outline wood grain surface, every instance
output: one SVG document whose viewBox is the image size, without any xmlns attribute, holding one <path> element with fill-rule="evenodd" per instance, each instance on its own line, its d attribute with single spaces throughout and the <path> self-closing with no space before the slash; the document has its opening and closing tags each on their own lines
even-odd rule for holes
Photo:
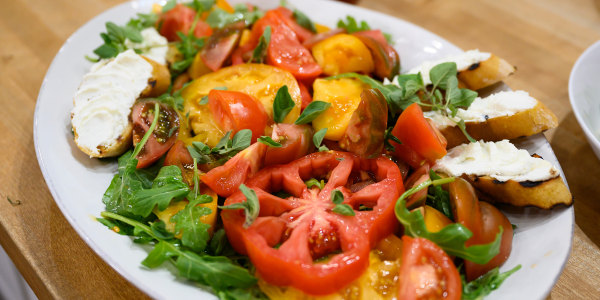
<svg viewBox="0 0 600 300">
<path fill-rule="evenodd" d="M 97 14 L 121 2 L 116 0 L 52 0 L 3 0 L 0 15 L 0 98 L 2 106 L 0 110 L 0 166 L 0 242 L 39 298 L 109 298 L 138 299 L 147 297 L 113 270 L 94 253 L 69 225 L 56 205 L 44 181 L 36 159 L 33 143 L 33 114 L 38 92 L 49 64 L 64 41 L 80 26 Z M 564 271 L 549 297 L 555 299 L 597 299 L 600 295 L 600 226 L 596 225 L 600 217 L 600 161 L 594 155 L 570 108 L 567 90 L 569 73 L 576 59 L 587 47 L 600 38 L 600 6 L 598 1 L 586 0 L 376 0 L 358 1 L 357 5 L 396 16 L 428 29 L 464 49 L 477 48 L 495 53 L 518 67 L 518 72 L 506 82 L 511 88 L 526 90 L 542 101 L 556 113 L 560 121 L 558 128 L 546 133 L 564 170 L 575 200 L 575 226 L 572 254 Z"/>
</svg>

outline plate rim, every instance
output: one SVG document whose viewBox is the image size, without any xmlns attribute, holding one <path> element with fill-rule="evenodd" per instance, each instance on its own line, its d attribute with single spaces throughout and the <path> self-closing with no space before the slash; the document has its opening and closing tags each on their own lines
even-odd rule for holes
<svg viewBox="0 0 600 300">
<path fill-rule="evenodd" d="M 91 238 L 78 222 L 69 214 L 64 202 L 60 200 L 58 189 L 49 173 L 48 167 L 43 158 L 41 151 L 39 136 L 39 117 L 40 101 L 44 93 L 47 89 L 48 76 L 57 66 L 57 59 L 62 51 L 68 47 L 73 43 L 73 37 L 90 24 L 95 22 L 106 15 L 110 15 L 126 6 L 132 6 L 136 11 L 136 3 L 143 2 L 149 2 L 142 0 L 132 0 L 111 7 L 94 16 L 76 29 L 66 40 L 55 55 L 44 76 L 43 81 L 39 90 L 34 111 L 33 130 L 34 147 L 39 166 L 45 182 L 49 189 L 54 201 L 69 224 L 93 251 L 105 262 L 125 279 L 146 295 L 161 295 L 162 293 L 156 291 L 150 284 L 146 284 L 137 278 L 130 272 L 124 268 L 101 248 L 95 240 Z M 388 18 L 392 18 L 408 26 L 418 30 L 424 31 L 451 46 L 461 51 L 465 51 L 453 43 L 433 32 L 425 28 L 401 18 L 366 8 L 352 5 L 346 3 L 329 0 L 324 1 L 353 9 L 357 9 Z M 555 277 L 552 282 L 551 288 L 546 291 L 542 298 L 547 297 L 550 293 L 563 272 L 570 257 L 573 244 L 574 230 L 575 222 L 573 205 L 565 209 L 570 211 L 571 233 L 569 240 L 567 255 L 560 267 L 560 271 Z M 600 40 L 586 50 L 582 56 L 577 60 L 576 65 L 584 54 L 593 47 L 600 43 Z M 566 178 L 556 157 L 557 162 L 566 185 Z M 549 145 L 553 154 L 555 153 L 544 134 L 544 138 Z M 571 85 L 569 81 L 569 95 L 571 92 Z"/>
</svg>

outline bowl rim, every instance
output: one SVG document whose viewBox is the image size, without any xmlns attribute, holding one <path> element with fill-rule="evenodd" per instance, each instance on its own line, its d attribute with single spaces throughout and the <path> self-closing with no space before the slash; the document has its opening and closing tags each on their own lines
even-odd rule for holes
<svg viewBox="0 0 600 300">
<path fill-rule="evenodd" d="M 581 67 L 591 54 L 597 51 L 600 51 L 600 39 L 591 45 L 586 48 L 582 54 L 578 58 L 572 68 L 570 73 L 568 85 L 568 91 L 569 99 L 571 106 L 573 112 L 580 126 L 583 130 L 589 142 L 596 152 L 600 151 L 600 137 L 593 133 L 591 128 L 588 125 L 584 119 L 582 114 L 579 110 L 580 108 L 577 104 L 575 100 L 574 83 L 574 78 L 576 73 L 578 73 Z M 600 160 L 600 155 L 598 157 Z"/>
</svg>

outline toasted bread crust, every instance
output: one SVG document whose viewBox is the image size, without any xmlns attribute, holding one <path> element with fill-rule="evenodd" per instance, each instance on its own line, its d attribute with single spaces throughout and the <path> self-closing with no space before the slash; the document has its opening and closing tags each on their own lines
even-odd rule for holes
<svg viewBox="0 0 600 300">
<path fill-rule="evenodd" d="M 132 144 L 132 133 L 133 127 L 131 122 L 129 122 L 128 125 L 114 144 L 108 147 L 104 146 L 98 146 L 98 153 L 91 152 L 94 149 L 90 149 L 83 147 L 77 143 L 78 139 L 78 134 L 76 128 L 73 128 L 75 143 L 80 150 L 91 157 L 101 158 L 118 156 L 122 154 L 130 148 Z"/>
<path fill-rule="evenodd" d="M 513 180 L 509 180 L 505 182 L 500 182 L 489 176 L 462 175 L 463 179 L 464 178 L 472 184 L 481 198 L 489 202 L 498 203 L 505 203 L 520 207 L 527 206 L 533 206 L 545 209 L 549 209 L 559 204 L 570 205 L 573 203 L 573 198 L 560 176 L 557 176 L 548 180 L 536 182 L 518 182 Z"/>
<path fill-rule="evenodd" d="M 486 60 L 472 65 L 468 69 L 460 71 L 457 76 L 459 80 L 459 86 L 468 88 L 472 90 L 478 90 L 494 84 L 503 80 L 516 71 L 516 68 L 506 61 L 493 54 Z"/>
<path fill-rule="evenodd" d="M 144 56 L 142 56 L 147 62 L 151 64 L 153 68 L 152 73 L 152 77 L 148 79 L 148 84 L 146 88 L 142 91 L 139 98 L 154 97 L 158 97 L 166 92 L 171 82 L 170 73 L 166 65 L 162 65 L 155 61 Z"/>
<path fill-rule="evenodd" d="M 530 136 L 558 126 L 558 121 L 553 112 L 542 103 L 538 102 L 533 108 L 519 112 L 514 115 L 491 118 L 484 122 L 465 122 L 467 132 L 476 140 L 493 141 L 499 141 L 505 139 L 512 139 L 525 136 Z M 447 140 L 449 149 L 469 141 L 457 126 L 448 126 L 440 130 Z"/>
</svg>

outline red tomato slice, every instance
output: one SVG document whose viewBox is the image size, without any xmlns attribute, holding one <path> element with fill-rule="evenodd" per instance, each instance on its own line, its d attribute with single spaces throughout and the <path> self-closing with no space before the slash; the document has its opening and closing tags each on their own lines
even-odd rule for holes
<svg viewBox="0 0 600 300">
<path fill-rule="evenodd" d="M 144 168 L 152 164 L 165 154 L 175 142 L 178 135 L 178 131 L 172 129 L 179 126 L 179 118 L 176 112 L 165 105 L 160 104 L 159 117 L 156 127 L 137 157 L 138 161 L 137 168 Z M 132 109 L 133 135 L 133 141 L 134 145 L 141 141 L 147 130 L 149 130 L 154 118 L 154 113 L 155 101 L 142 101 L 135 104 Z"/>
<path fill-rule="evenodd" d="M 284 69 L 290 72 L 298 79 L 313 79 L 323 72 L 314 59 L 310 51 L 303 46 L 300 42 L 297 34 L 288 24 L 290 21 L 276 10 L 266 11 L 264 16 L 255 23 L 252 29 L 252 33 L 250 39 L 244 46 L 239 48 L 234 52 L 232 60 L 234 64 L 244 60 L 245 53 L 255 48 L 258 43 L 260 37 L 267 26 L 271 26 L 271 38 L 267 52 L 267 63 L 274 66 Z"/>
<path fill-rule="evenodd" d="M 236 192 L 241 184 L 250 176 L 256 173 L 262 166 L 266 148 L 267 146 L 261 143 L 255 143 L 237 154 L 223 165 L 215 168 L 203 175 L 200 179 L 216 193 L 222 197 L 227 197 Z"/>
<path fill-rule="evenodd" d="M 301 43 L 311 38 L 315 35 L 311 31 L 299 25 L 295 20 L 293 16 L 293 12 L 287 8 L 281 6 L 274 10 L 282 17 L 282 18 L 289 27 L 294 31 L 298 38 Z"/>
<path fill-rule="evenodd" d="M 465 269 L 468 282 L 486 273 L 492 269 L 501 265 L 507 260 L 512 248 L 513 230 L 510 222 L 505 215 L 492 205 L 482 201 L 478 201 L 477 197 L 473 188 L 467 181 L 458 177 L 455 181 L 449 184 L 450 202 L 453 208 L 453 213 L 457 222 L 463 225 L 473 232 L 473 237 L 466 242 L 467 246 L 491 243 L 496 237 L 499 231 L 499 227 L 502 226 L 503 231 L 500 249 L 500 253 L 486 264 L 482 265 L 474 263 L 469 261 L 465 261 Z"/>
<path fill-rule="evenodd" d="M 280 123 L 275 125 L 272 136 L 273 140 L 277 141 L 282 144 L 282 147 L 267 147 L 264 163 L 265 166 L 288 163 L 292 161 L 308 154 L 314 149 L 314 145 L 312 139 L 314 131 L 310 125 L 300 125 Z"/>
<path fill-rule="evenodd" d="M 226 131 L 233 131 L 232 135 L 243 129 L 250 129 L 252 132 L 252 142 L 255 142 L 258 137 L 262 136 L 267 125 L 268 116 L 265 111 L 261 103 L 250 95 L 241 92 L 233 91 L 225 91 L 212 89 L 208 94 L 209 108 L 213 117 L 219 126 Z"/>
<path fill-rule="evenodd" d="M 406 188 L 412 188 L 424 182 L 429 179 L 429 171 L 430 167 L 427 163 L 417 169 L 406 181 Z M 423 189 L 409 197 L 405 206 L 410 210 L 417 208 L 421 206 L 425 203 L 427 197 L 428 189 Z"/>
<path fill-rule="evenodd" d="M 245 28 L 245 21 L 241 21 L 229 25 L 222 29 L 218 30 L 209 38 L 205 47 L 201 50 L 200 54 L 204 64 L 213 71 L 217 71 L 223 65 L 227 58 L 231 55 L 237 44 L 241 34 L 241 30 Z"/>
<path fill-rule="evenodd" d="M 402 267 L 401 265 L 398 293 L 398 300 L 433 299 L 460 300 L 462 295 L 461 279 L 457 270 L 449 256 L 440 248 L 435 243 L 423 238 L 412 238 L 408 236 L 403 236 Z"/>
<path fill-rule="evenodd" d="M 157 22 L 158 29 L 160 34 L 167 38 L 168 41 L 179 41 L 180 39 L 176 32 L 181 32 L 187 35 L 187 34 L 194 22 L 196 12 L 192 9 L 182 4 L 177 4 L 173 9 L 161 14 Z M 206 23 L 201 20 L 197 20 L 195 29 L 194 30 L 194 36 L 199 37 L 209 36 L 213 33 L 211 27 Z"/>
<path fill-rule="evenodd" d="M 236 251 L 248 255 L 262 278 L 271 284 L 295 287 L 311 295 L 324 295 L 338 290 L 358 278 L 368 266 L 369 250 L 398 227 L 394 212 L 394 203 L 403 190 L 401 175 L 397 166 L 387 158 L 362 159 L 349 153 L 330 151 L 313 153 L 288 164 L 265 168 L 244 183 L 256 192 L 260 203 L 259 217 L 249 228 L 243 228 L 244 214 L 242 210 L 222 210 L 221 215 L 228 238 Z M 345 216 L 333 212 L 334 205 L 330 198 L 335 189 L 342 191 L 345 203 L 354 209 L 355 216 Z M 372 173 L 374 183 L 352 193 L 347 186 L 355 184 L 353 174 L 360 171 Z M 312 178 L 328 178 L 322 190 L 314 187 L 309 190 L 303 181 Z M 240 191 L 226 199 L 225 206 L 247 200 Z M 284 191 L 292 195 L 284 199 L 271 194 Z M 371 207 L 371 211 L 358 211 L 360 205 Z M 323 257 L 327 258 L 318 263 L 314 261 Z"/>
<path fill-rule="evenodd" d="M 298 81 L 298 85 L 299 85 L 302 99 L 302 103 L 301 108 L 303 111 L 312 101 L 313 100 L 311 95 L 308 89 L 305 84 L 300 81 Z"/>
<path fill-rule="evenodd" d="M 403 145 L 411 149 L 419 155 L 431 162 L 433 162 L 442 157 L 447 153 L 446 148 L 447 143 L 439 131 L 426 120 L 420 107 L 417 103 L 413 103 L 402 112 L 397 121 L 391 133 L 401 141 Z M 396 148 L 397 143 L 392 143 Z"/>
</svg>

